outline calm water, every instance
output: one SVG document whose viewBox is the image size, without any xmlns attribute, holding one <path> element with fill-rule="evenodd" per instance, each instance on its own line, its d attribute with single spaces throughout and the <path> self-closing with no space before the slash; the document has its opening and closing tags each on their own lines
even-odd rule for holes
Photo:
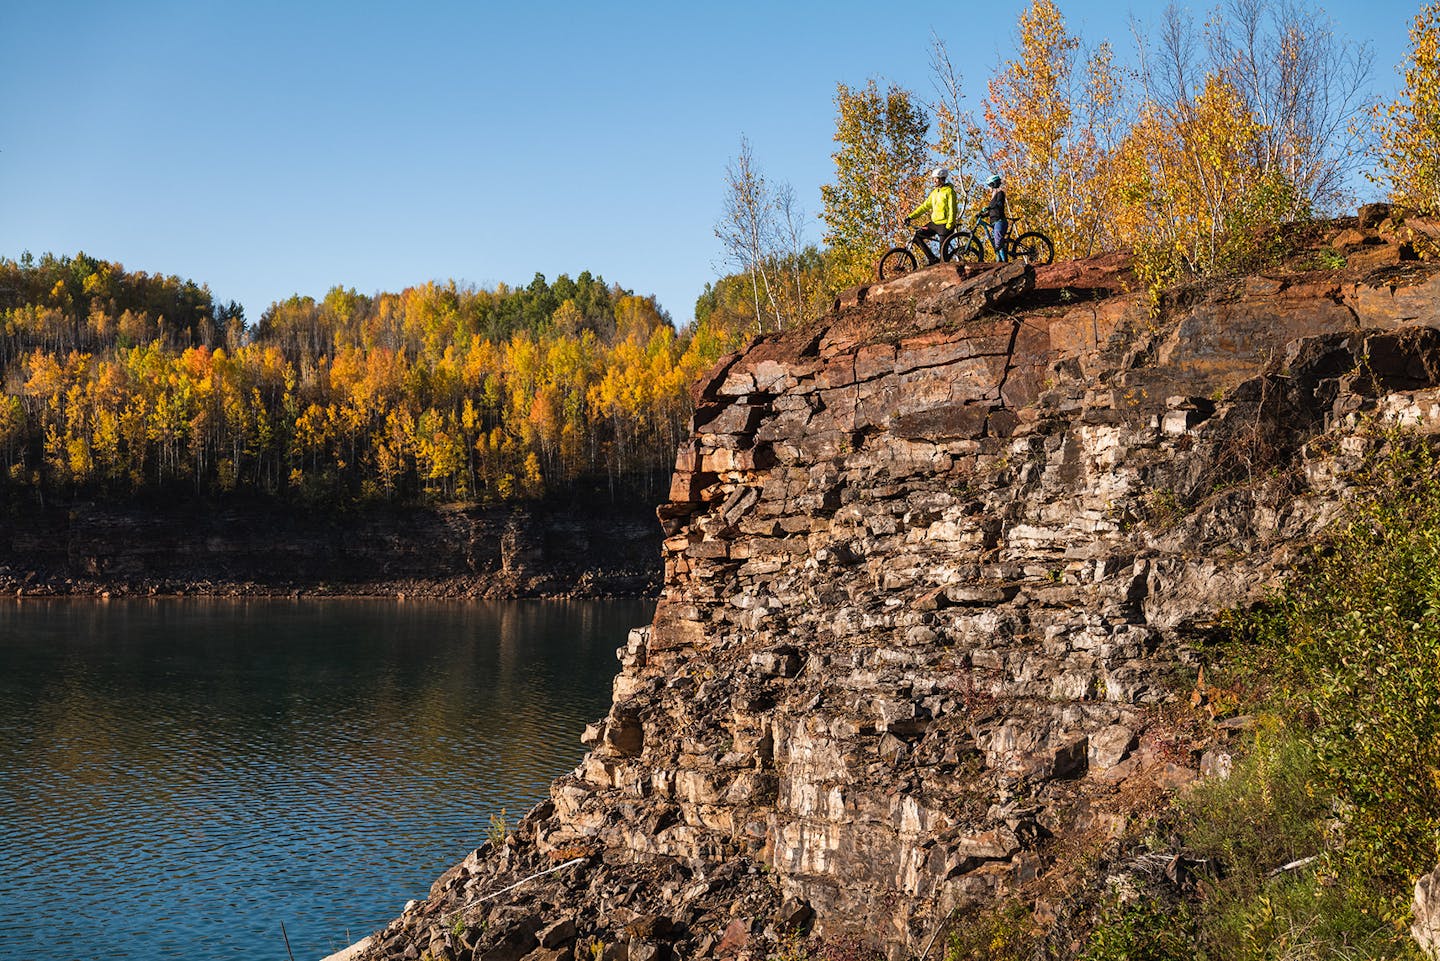
<svg viewBox="0 0 1440 961">
<path fill-rule="evenodd" d="M 401 603 L 385 601 L 6 601 L 0 604 L 0 959 L 285 958 L 283 920 L 297 961 L 311 961 L 375 929 L 484 838 L 491 816 L 506 808 L 510 823 L 545 795 L 549 780 L 575 766 L 582 753 L 577 736 L 608 707 L 615 648 L 652 613 L 644 602 Z"/>
</svg>

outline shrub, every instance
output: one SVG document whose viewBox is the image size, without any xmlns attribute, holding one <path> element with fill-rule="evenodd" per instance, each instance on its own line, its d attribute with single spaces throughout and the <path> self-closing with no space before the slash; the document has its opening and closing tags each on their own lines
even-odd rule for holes
<svg viewBox="0 0 1440 961">
<path fill-rule="evenodd" d="M 1142 896 L 1133 900 L 1116 899 L 1109 904 L 1090 933 L 1086 947 L 1080 956 L 1081 961 L 1193 961 L 1196 953 L 1189 926 L 1188 913 L 1183 906 L 1167 905 L 1152 897 Z"/>
<path fill-rule="evenodd" d="M 1435 867 L 1440 829 L 1440 481 L 1432 447 L 1420 437 L 1394 434 L 1355 485 L 1358 496 L 1341 523 L 1319 542 L 1281 593 L 1257 610 L 1231 618 L 1236 642 L 1218 658 L 1258 721 L 1228 780 L 1208 780 L 1180 798 L 1156 828 L 1151 846 L 1180 852 L 1197 866 L 1194 891 L 1176 906 L 1165 902 L 1175 891 L 1158 882 L 1127 902 L 1113 901 L 1100 910 L 1081 955 L 1088 961 L 1183 957 L 1232 961 L 1420 958 L 1407 932 L 1409 895 L 1415 878 Z"/>
<path fill-rule="evenodd" d="M 1007 901 L 963 918 L 952 927 L 947 937 L 944 961 L 1001 961 L 1007 959 L 1043 956 L 1042 937 L 1031 917 L 1029 909 L 1020 901 Z"/>
<path fill-rule="evenodd" d="M 1338 851 L 1341 867 L 1393 893 L 1397 914 L 1415 878 L 1435 867 L 1440 829 L 1440 579 L 1440 488 L 1433 452 L 1420 440 L 1395 437 L 1364 481 L 1370 493 L 1316 551 L 1304 576 L 1297 577 L 1268 611 L 1253 620 L 1254 636 L 1275 662 L 1281 691 L 1297 718 L 1306 722 L 1315 765 L 1314 780 L 1319 796 L 1332 799 L 1342 836 Z"/>
</svg>

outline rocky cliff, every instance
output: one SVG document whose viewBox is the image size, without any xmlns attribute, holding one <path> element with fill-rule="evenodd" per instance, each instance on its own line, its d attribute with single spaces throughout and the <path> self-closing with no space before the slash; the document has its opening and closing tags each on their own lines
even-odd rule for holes
<svg viewBox="0 0 1440 961">
<path fill-rule="evenodd" d="M 592 751 L 504 841 L 486 844 L 436 882 L 431 895 L 365 944 L 369 956 L 551 961 L 560 958 L 764 957 L 793 930 L 810 931 L 831 946 L 873 945 L 895 958 L 926 955 L 943 926 L 1000 897 L 1016 896 L 1037 919 L 1058 918 L 1080 864 L 1105 862 L 1135 816 L 1190 781 L 1227 770 L 1230 738 L 1243 721 L 1189 711 L 1219 611 L 1249 601 L 1290 567 L 1300 549 L 1344 508 L 1356 471 L 1393 423 L 1433 430 L 1440 421 L 1440 271 L 1362 232 L 1354 267 L 1287 271 L 1172 293 L 1155 310 L 1118 258 L 962 272 L 947 264 L 845 294 L 817 325 L 762 339 L 722 363 L 698 389 L 694 438 L 679 451 L 670 500 L 662 509 L 666 585 L 655 617 L 622 647 L 611 712 L 585 734 Z"/>
<path fill-rule="evenodd" d="M 631 504 L 584 505 L 543 502 L 520 506 L 356 510 L 337 514 L 262 503 L 218 507 L 201 503 L 161 505 L 77 504 L 43 509 L 29 504 L 0 518 L 0 592 L 11 594 L 289 594 L 487 597 L 650 595 L 658 588 L 660 539 L 650 508 Z"/>
</svg>

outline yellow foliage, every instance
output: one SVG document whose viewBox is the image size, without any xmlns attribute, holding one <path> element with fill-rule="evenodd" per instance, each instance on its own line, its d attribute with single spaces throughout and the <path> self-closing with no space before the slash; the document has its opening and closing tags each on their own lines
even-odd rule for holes
<svg viewBox="0 0 1440 961">
<path fill-rule="evenodd" d="M 1404 76 L 1405 84 L 1395 102 L 1375 109 L 1383 178 L 1390 184 L 1393 199 L 1397 204 L 1427 213 L 1440 212 L 1440 2 L 1432 2 L 1422 6 L 1412 22 L 1410 33 L 1412 48 L 1407 57 Z"/>
<path fill-rule="evenodd" d="M 1118 236 L 1141 254 L 1139 270 L 1153 288 L 1175 281 L 1184 271 L 1206 273 L 1232 266 L 1254 240 L 1245 233 L 1256 225 L 1280 221 L 1295 208 L 1293 191 L 1257 163 L 1254 145 L 1263 130 L 1232 86 L 1221 75 L 1209 74 L 1200 93 L 1173 104 L 1144 102 L 1139 119 L 1119 146 L 1114 159 L 1112 187 L 1113 228 Z"/>
<path fill-rule="evenodd" d="M 877 254 L 890 244 L 909 236 L 900 218 L 925 194 L 919 171 L 924 164 L 928 119 L 922 107 L 909 91 L 892 84 L 882 91 L 873 78 L 861 89 L 837 84 L 837 118 L 834 139 L 840 146 L 834 154 L 835 182 L 821 187 L 827 229 L 825 239 L 831 248 L 836 284 L 841 287 L 870 279 Z"/>
<path fill-rule="evenodd" d="M 294 491 L 307 498 L 385 497 L 492 498 L 539 495 L 570 484 L 630 476 L 656 484 L 690 415 L 689 384 L 728 344 L 711 330 L 680 337 L 651 298 L 629 295 L 583 274 L 579 283 L 563 278 L 550 301 L 542 278 L 530 286 L 521 321 L 480 322 L 502 295 L 437 283 L 371 299 L 337 287 L 320 302 L 296 297 L 271 309 L 256 341 L 228 340 L 226 348 L 180 343 L 173 328 L 93 300 L 79 307 L 84 330 L 112 341 L 97 352 L 58 348 L 76 342 L 75 314 L 47 302 L 0 310 L 0 346 L 9 350 L 8 393 L 0 395 L 0 476 L 21 484 L 36 476 L 62 484 L 117 490 L 183 484 L 196 489 Z M 83 275 L 87 293 L 104 294 L 110 275 L 97 271 Z M 69 295 L 64 281 L 46 281 L 36 298 Z"/>
</svg>

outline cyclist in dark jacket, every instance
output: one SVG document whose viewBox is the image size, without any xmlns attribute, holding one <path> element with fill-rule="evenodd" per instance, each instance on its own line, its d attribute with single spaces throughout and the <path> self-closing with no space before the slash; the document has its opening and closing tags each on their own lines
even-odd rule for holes
<svg viewBox="0 0 1440 961">
<path fill-rule="evenodd" d="M 992 240 L 998 260 L 1002 262 L 1007 260 L 1004 243 L 1008 228 L 1008 222 L 1006 212 L 1006 195 L 1001 186 L 1003 180 L 997 175 L 992 175 L 986 182 L 987 187 L 992 188 L 992 194 L 984 213 L 985 219 L 991 224 Z"/>
</svg>

